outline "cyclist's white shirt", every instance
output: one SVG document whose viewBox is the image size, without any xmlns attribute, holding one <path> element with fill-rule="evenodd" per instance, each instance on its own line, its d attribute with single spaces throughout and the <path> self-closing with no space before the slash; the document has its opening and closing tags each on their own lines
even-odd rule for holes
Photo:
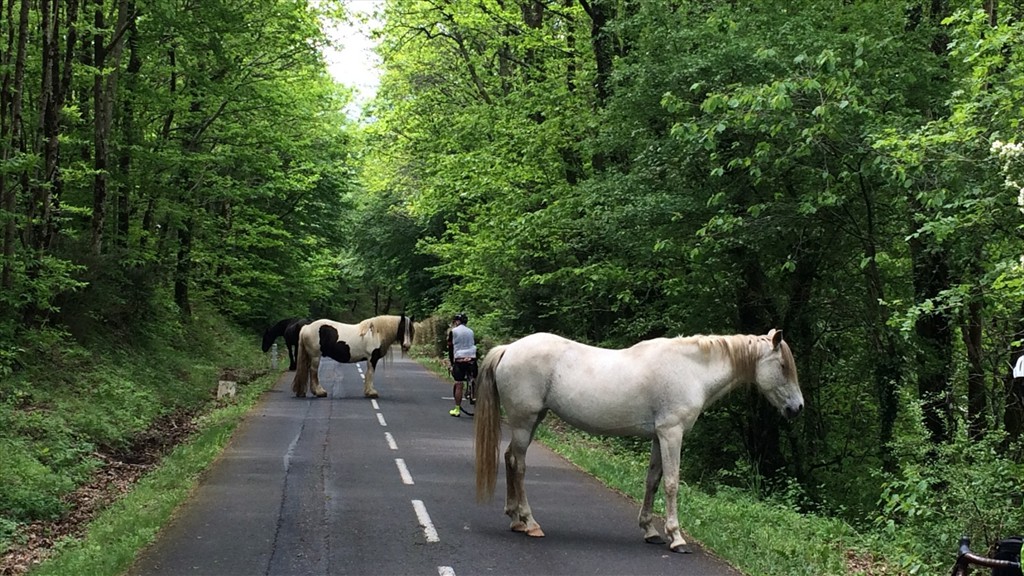
<svg viewBox="0 0 1024 576">
<path fill-rule="evenodd" d="M 460 324 L 452 329 L 452 334 L 453 356 L 455 359 L 464 358 L 476 358 L 476 350 L 474 334 L 472 330 L 466 326 Z"/>
</svg>

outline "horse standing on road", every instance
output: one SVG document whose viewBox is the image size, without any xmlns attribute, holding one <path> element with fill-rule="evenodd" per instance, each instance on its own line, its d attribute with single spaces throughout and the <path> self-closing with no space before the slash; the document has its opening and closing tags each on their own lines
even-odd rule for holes
<svg viewBox="0 0 1024 576">
<path fill-rule="evenodd" d="M 262 346 L 262 351 L 265 353 L 269 350 L 277 338 L 283 336 L 289 356 L 289 371 L 294 371 L 296 368 L 296 355 L 300 328 L 311 321 L 306 318 L 286 318 L 281 320 L 266 330 L 263 335 Z"/>
<path fill-rule="evenodd" d="M 373 385 L 373 377 L 379 359 L 389 357 L 393 343 L 399 341 L 403 355 L 411 348 L 414 332 L 412 319 L 404 315 L 382 315 L 367 319 L 355 325 L 321 319 L 302 327 L 299 338 L 297 369 L 293 382 L 293 392 L 299 397 L 304 397 L 308 386 L 317 397 L 324 397 L 328 394 L 319 382 L 318 370 L 321 354 L 342 363 L 352 363 L 367 360 L 367 368 L 364 380 L 364 397 L 376 399 L 379 395 Z"/>
<path fill-rule="evenodd" d="M 772 330 L 766 335 L 697 336 L 648 340 L 618 351 L 588 346 L 551 334 L 537 333 L 491 350 L 481 365 L 477 382 L 477 410 L 475 417 L 476 484 L 478 499 L 484 500 L 494 495 L 500 436 L 500 407 L 504 407 L 512 436 L 505 454 L 507 493 L 505 513 L 512 518 L 511 529 L 535 537 L 545 536 L 529 507 L 524 487 L 526 451 L 539 424 L 549 410 L 568 423 L 590 433 L 615 436 L 637 436 L 652 439 L 645 495 L 638 521 L 647 543 L 664 544 L 664 540 L 653 524 L 652 509 L 659 482 L 664 481 L 666 508 L 665 530 L 672 552 L 689 552 L 678 522 L 677 493 L 682 440 L 704 409 L 739 386 L 752 383 L 788 419 L 800 414 L 804 404 L 793 356 L 780 331 Z"/>
</svg>

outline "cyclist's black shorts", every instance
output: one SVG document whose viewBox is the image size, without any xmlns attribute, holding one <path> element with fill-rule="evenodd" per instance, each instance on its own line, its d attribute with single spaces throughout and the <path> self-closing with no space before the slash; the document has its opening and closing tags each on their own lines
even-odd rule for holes
<svg viewBox="0 0 1024 576">
<path fill-rule="evenodd" d="M 452 364 L 452 374 L 455 381 L 466 381 L 470 376 L 477 377 L 477 362 L 475 358 L 470 362 L 463 362 L 457 361 Z"/>
</svg>

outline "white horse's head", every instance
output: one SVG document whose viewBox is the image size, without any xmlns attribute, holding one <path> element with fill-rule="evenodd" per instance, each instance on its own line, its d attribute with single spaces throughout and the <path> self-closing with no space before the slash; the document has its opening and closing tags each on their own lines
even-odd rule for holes
<svg viewBox="0 0 1024 576">
<path fill-rule="evenodd" d="M 755 371 L 755 381 L 762 394 L 787 418 L 793 418 L 803 410 L 804 402 L 799 385 L 796 365 L 787 343 L 782 340 L 782 331 L 773 329 L 767 335 L 758 338 L 759 353 Z"/>
</svg>

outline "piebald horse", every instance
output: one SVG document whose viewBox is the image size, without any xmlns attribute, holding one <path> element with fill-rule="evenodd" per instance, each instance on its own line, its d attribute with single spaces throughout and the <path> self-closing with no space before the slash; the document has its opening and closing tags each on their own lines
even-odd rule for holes
<svg viewBox="0 0 1024 576">
<path fill-rule="evenodd" d="M 800 414 L 804 404 L 793 356 L 780 331 L 772 330 L 766 335 L 699 336 L 652 339 L 618 351 L 588 346 L 552 334 L 538 333 L 489 351 L 479 370 L 475 422 L 476 484 L 478 500 L 484 501 L 493 495 L 496 481 L 501 422 L 499 407 L 504 407 L 511 436 L 505 455 L 507 493 L 505 513 L 512 518 L 511 529 L 539 538 L 544 535 L 529 506 L 524 487 L 526 452 L 536 428 L 549 410 L 568 423 L 590 433 L 614 436 L 637 436 L 652 439 L 645 495 L 638 519 L 646 542 L 663 545 L 664 540 L 653 524 L 652 509 L 659 482 L 664 481 L 666 508 L 665 530 L 672 552 L 689 552 L 678 521 L 677 496 L 681 445 L 684 437 L 705 408 L 743 384 L 753 384 L 788 419 Z"/>
<path fill-rule="evenodd" d="M 262 351 L 265 353 L 269 350 L 277 338 L 283 336 L 289 355 L 289 371 L 294 371 L 296 368 L 296 355 L 300 328 L 311 321 L 306 318 L 286 318 L 281 320 L 266 330 L 263 335 L 262 344 Z"/>
<path fill-rule="evenodd" d="M 373 377 L 377 363 L 383 357 L 390 355 L 392 344 L 398 340 L 404 355 L 412 346 L 414 328 L 411 318 L 404 315 L 383 315 L 367 319 L 355 325 L 321 319 L 302 327 L 299 337 L 297 368 L 293 383 L 293 392 L 299 397 L 304 397 L 308 386 L 317 397 L 324 397 L 328 394 L 319 382 L 318 370 L 321 354 L 342 363 L 352 363 L 367 360 L 367 368 L 364 380 L 364 397 L 376 399 L 379 395 L 373 385 Z"/>
</svg>

